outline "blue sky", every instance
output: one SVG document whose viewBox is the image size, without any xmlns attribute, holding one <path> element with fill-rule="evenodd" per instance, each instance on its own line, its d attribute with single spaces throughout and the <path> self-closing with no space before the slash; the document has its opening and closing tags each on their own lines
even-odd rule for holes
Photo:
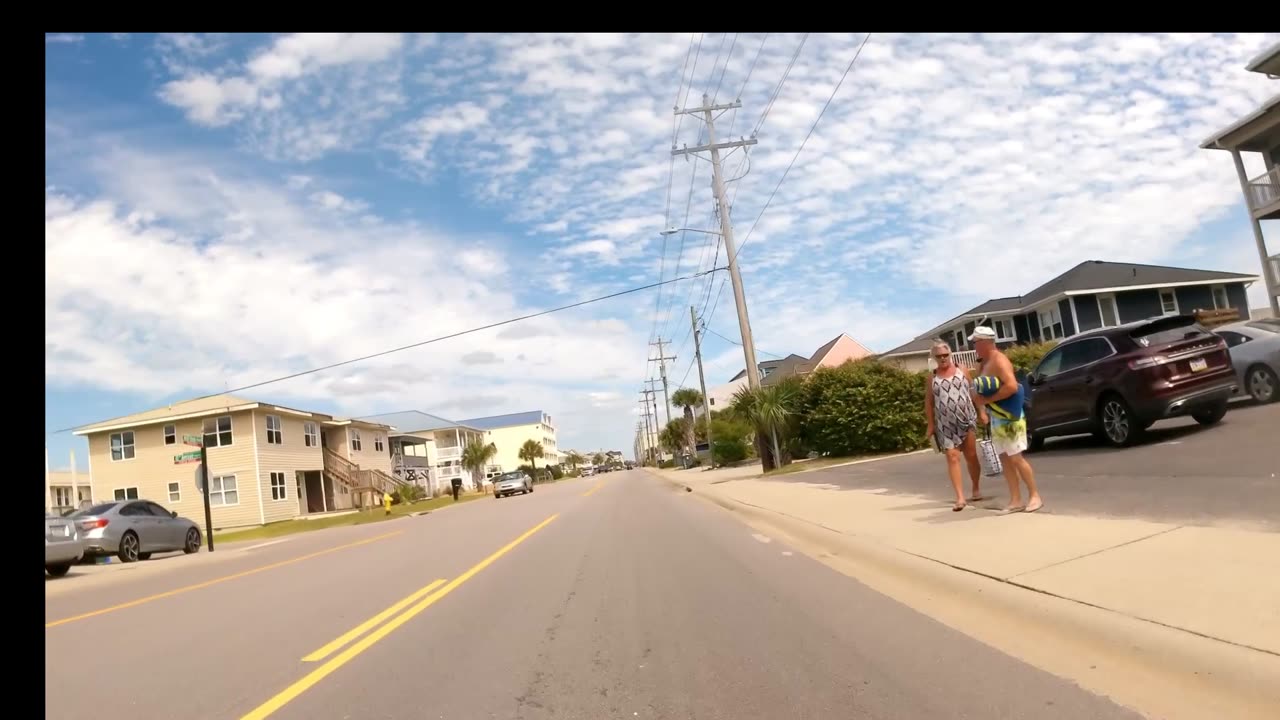
<svg viewBox="0 0 1280 720">
<path fill-rule="evenodd" d="M 761 350 L 807 355 L 841 331 L 883 351 L 988 297 L 1021 293 L 1084 259 L 1128 260 L 1257 273 L 1259 269 L 1230 158 L 1195 147 L 1207 135 L 1251 110 L 1277 88 L 1242 66 L 1278 35 L 873 36 L 803 150 L 795 154 L 863 36 L 697 33 L 669 35 L 46 35 L 47 431 L 92 422 L 667 278 L 724 263 L 714 235 L 658 236 L 664 226 L 714 227 L 708 167 L 698 161 L 670 160 L 671 142 L 698 145 L 700 122 L 674 123 L 672 106 L 695 104 L 703 92 L 744 105 L 719 119 L 720 136 L 756 134 L 759 144 L 726 160 L 753 328 Z M 694 384 L 687 307 L 704 304 L 715 332 L 737 338 L 731 295 L 722 273 L 253 390 L 250 397 L 350 415 L 416 409 L 456 418 L 542 408 L 558 419 L 561 447 L 629 449 L 649 339 L 672 339 L 672 380 Z M 723 382 L 741 368 L 741 348 L 709 334 L 704 345 L 709 383 Z M 48 442 L 55 466 L 82 441 L 51 431 Z M 764 214 L 760 211 L 794 157 L 794 165 Z"/>
</svg>

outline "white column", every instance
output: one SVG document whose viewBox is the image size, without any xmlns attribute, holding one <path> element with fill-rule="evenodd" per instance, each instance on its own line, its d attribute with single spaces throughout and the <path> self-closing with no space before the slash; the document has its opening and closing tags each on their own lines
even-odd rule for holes
<svg viewBox="0 0 1280 720">
<path fill-rule="evenodd" d="M 70 457 L 71 485 L 71 500 L 73 508 L 79 508 L 78 489 L 78 476 L 76 466 L 76 460 L 74 450 L 70 450 Z"/>
<path fill-rule="evenodd" d="M 49 460 L 49 452 L 46 446 L 45 458 L 46 470 L 46 511 L 50 512 L 53 506 L 53 502 L 51 490 L 51 480 Z"/>
</svg>

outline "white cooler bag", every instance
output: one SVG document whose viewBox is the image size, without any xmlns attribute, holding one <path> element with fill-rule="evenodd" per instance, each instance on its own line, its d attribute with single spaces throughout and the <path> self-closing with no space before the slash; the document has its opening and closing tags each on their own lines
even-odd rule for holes
<svg viewBox="0 0 1280 720">
<path fill-rule="evenodd" d="M 977 450 L 984 477 L 997 476 L 1002 475 L 1002 463 L 999 455 L 990 437 L 990 427 L 985 427 L 982 432 L 981 437 L 977 441 Z"/>
</svg>

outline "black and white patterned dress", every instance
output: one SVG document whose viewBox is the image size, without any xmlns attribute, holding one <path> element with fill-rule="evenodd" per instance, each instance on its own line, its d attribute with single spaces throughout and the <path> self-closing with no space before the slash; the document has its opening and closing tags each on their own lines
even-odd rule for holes
<svg viewBox="0 0 1280 720">
<path fill-rule="evenodd" d="M 958 369 L 948 378 L 939 377 L 935 372 L 932 377 L 932 385 L 934 412 L 934 425 L 938 441 L 943 449 L 961 448 L 969 432 L 976 428 L 977 413 L 971 397 L 971 382 L 964 372 Z"/>
</svg>

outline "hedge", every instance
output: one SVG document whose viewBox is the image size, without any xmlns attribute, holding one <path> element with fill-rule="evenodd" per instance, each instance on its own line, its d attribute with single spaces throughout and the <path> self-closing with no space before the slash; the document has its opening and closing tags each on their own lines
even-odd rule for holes
<svg viewBox="0 0 1280 720">
<path fill-rule="evenodd" d="M 916 450 L 926 445 L 924 408 L 925 373 L 913 373 L 872 360 L 851 361 L 835 368 L 821 368 L 806 378 L 796 411 L 798 422 L 798 439 L 804 447 L 820 454 L 841 456 Z"/>
</svg>

